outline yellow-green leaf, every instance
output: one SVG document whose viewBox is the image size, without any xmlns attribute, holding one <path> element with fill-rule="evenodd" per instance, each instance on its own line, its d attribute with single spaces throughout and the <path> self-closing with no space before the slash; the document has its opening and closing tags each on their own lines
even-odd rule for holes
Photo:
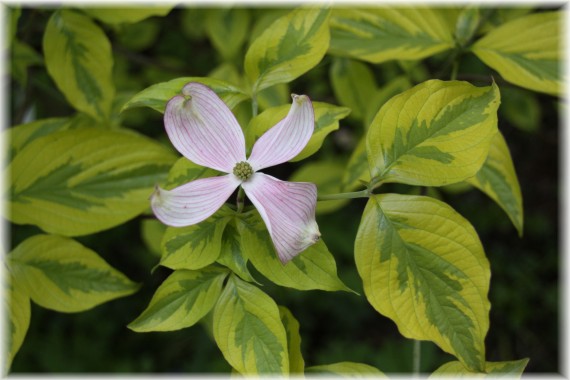
<svg viewBox="0 0 570 380">
<path fill-rule="evenodd" d="M 4 369 L 8 371 L 15 356 L 19 350 L 25 338 L 30 322 L 31 315 L 30 300 L 29 296 L 22 291 L 19 286 L 15 285 L 13 277 L 9 275 L 5 277 L 5 290 L 3 293 L 5 307 L 8 312 L 8 317 L 4 332 L 4 347 L 7 348 L 7 356 L 4 363 Z"/>
<path fill-rule="evenodd" d="M 363 281 L 364 291 L 369 302 L 379 313 L 393 320 L 404 337 L 419 340 L 430 340 L 447 352 L 452 354 L 472 370 L 483 371 L 485 364 L 485 348 L 484 341 L 489 325 L 490 304 L 487 298 L 490 279 L 490 268 L 477 234 L 469 222 L 444 203 L 430 197 L 389 194 L 372 196 L 364 211 L 355 242 L 355 259 L 358 272 Z"/>
<path fill-rule="evenodd" d="M 200 223 L 184 227 L 168 227 L 165 233 L 161 244 L 162 252 L 162 258 L 159 264 L 174 269 L 199 269 L 211 264 L 217 260 L 220 255 L 222 247 L 222 236 L 225 228 L 230 219 L 232 212 L 229 208 L 223 207 L 213 215 Z"/>
<path fill-rule="evenodd" d="M 298 375 L 304 373 L 304 368 L 305 364 L 301 350 L 301 337 L 299 331 L 300 325 L 291 312 L 286 307 L 278 306 L 281 320 L 285 328 L 287 339 L 287 343 L 290 366 L 289 373 Z"/>
<path fill-rule="evenodd" d="M 141 222 L 141 235 L 142 239 L 149 251 L 153 254 L 157 256 L 161 256 L 161 242 L 165 233 L 167 226 L 163 224 L 159 220 L 155 219 L 146 219 Z"/>
<path fill-rule="evenodd" d="M 330 23 L 331 31 L 331 40 L 329 52 L 334 55 L 348 56 L 373 63 L 379 63 L 390 60 L 419 60 L 451 48 L 454 44 L 452 32 L 444 17 L 437 11 L 427 8 L 414 7 L 398 8 L 378 7 L 367 9 L 335 9 L 332 14 Z"/>
<path fill-rule="evenodd" d="M 352 291 L 338 278 L 336 264 L 334 258 L 322 240 L 306 249 L 287 264 L 283 265 L 278 258 L 273 244 L 266 228 L 258 213 L 254 211 L 241 216 L 237 221 L 240 234 L 242 251 L 249 259 L 258 271 L 268 279 L 278 285 L 301 290 L 308 290 L 317 289 L 331 291 Z"/>
<path fill-rule="evenodd" d="M 43 40 L 43 48 L 48 72 L 71 105 L 78 110 L 86 113 L 98 120 L 107 120 L 110 116 L 115 90 L 112 78 L 113 61 L 110 42 L 102 30 L 86 16 L 69 10 L 58 10 L 52 14 L 47 25 Z"/>
<path fill-rule="evenodd" d="M 223 282 L 228 274 L 227 270 L 223 270 L 212 268 L 206 268 L 199 271 L 183 270 L 178 270 L 174 272 L 162 283 L 153 296 L 148 306 L 128 327 L 137 332 L 162 331 L 173 331 L 192 326 L 202 318 L 214 307 L 221 293 Z"/>
<path fill-rule="evenodd" d="M 3 136 L 8 143 L 11 156 L 15 156 L 24 146 L 36 139 L 54 132 L 69 129 L 72 125 L 71 118 L 54 118 L 42 119 L 12 127 L 3 131 Z"/>
<path fill-rule="evenodd" d="M 495 362 L 486 362 L 485 369 L 485 373 L 471 371 L 460 362 L 456 361 L 446 363 L 434 371 L 429 378 L 434 379 L 443 378 L 447 379 L 454 378 L 475 378 L 479 379 L 490 378 L 490 379 L 503 378 L 516 379 L 521 378 L 523 372 L 529 360 L 528 358 L 515 361 Z"/>
<path fill-rule="evenodd" d="M 312 102 L 314 110 L 315 120 L 315 128 L 312 136 L 306 146 L 297 156 L 290 160 L 293 162 L 298 161 L 310 156 L 318 151 L 327 135 L 339 128 L 339 120 L 345 117 L 350 113 L 350 109 L 344 107 L 340 107 L 326 103 L 316 102 Z M 288 104 L 272 108 L 266 110 L 251 120 L 246 130 L 246 143 L 250 150 L 255 141 L 269 129 L 285 118 L 291 107 L 292 106 Z"/>
<path fill-rule="evenodd" d="M 169 190 L 197 179 L 215 176 L 219 171 L 196 164 L 184 157 L 182 157 L 177 160 L 168 173 L 168 178 L 164 187 Z"/>
<path fill-rule="evenodd" d="M 57 132 L 35 139 L 18 152 L 7 169 L 9 174 L 10 198 L 7 217 L 16 224 L 34 224 L 47 232 L 68 236 L 79 236 L 104 230 L 120 224 L 145 211 L 149 206 L 148 199 L 155 185 L 165 179 L 168 170 L 175 160 L 175 156 L 163 146 L 148 138 L 128 130 L 107 130 L 96 128 L 87 128 Z"/>
<path fill-rule="evenodd" d="M 17 246 L 8 256 L 8 265 L 15 281 L 15 286 L 21 288 L 34 302 L 43 307 L 63 312 L 77 312 L 87 310 L 107 301 L 134 293 L 140 287 L 124 275 L 113 268 L 94 252 L 72 239 L 54 235 L 35 235 Z"/>
<path fill-rule="evenodd" d="M 344 362 L 340 362 L 324 365 L 318 365 L 307 368 L 307 372 L 314 373 L 319 373 L 342 377 L 363 377 L 386 378 L 383 372 L 372 366 L 366 364 L 346 361 Z"/>
<path fill-rule="evenodd" d="M 366 150 L 366 138 L 362 138 L 356 147 L 348 161 L 342 180 L 342 190 L 345 191 L 352 190 L 364 186 L 364 183 L 370 182 L 370 173 L 368 165 Z"/>
<path fill-rule="evenodd" d="M 467 182 L 478 188 L 486 194 L 498 204 L 507 214 L 521 237 L 523 232 L 523 211 L 522 196 L 519 183 L 508 147 L 504 138 L 500 132 L 493 138 L 488 157 L 484 164 L 474 177 L 467 179 Z"/>
<path fill-rule="evenodd" d="M 236 227 L 233 218 L 226 226 L 223 233 L 222 240 L 221 253 L 216 261 L 220 264 L 226 266 L 242 279 L 249 282 L 257 282 L 252 276 L 247 268 L 248 258 L 243 253 L 240 245 L 241 241 L 239 232 Z"/>
<path fill-rule="evenodd" d="M 251 82 L 254 94 L 266 88 L 279 83 L 287 83 L 295 79 L 317 65 L 326 53 L 329 43 L 329 31 L 328 22 L 330 10 L 324 9 L 298 8 L 284 16 L 279 18 L 274 22 L 258 37 L 253 42 L 246 53 L 244 67 L 247 76 Z"/>
<path fill-rule="evenodd" d="M 285 375 L 289 374 L 289 363 L 286 331 L 281 321 L 277 305 L 271 298 L 257 287 L 231 275 L 214 309 L 213 316 L 213 331 L 215 340 L 225 359 L 235 370 L 244 375 L 266 374 Z"/>
<path fill-rule="evenodd" d="M 553 95 L 560 95 L 562 91 L 562 41 L 561 30 L 562 12 L 543 12 L 522 17 L 509 22 L 491 31 L 473 45 L 472 50 L 480 59 L 492 68 L 498 71 L 504 79 L 519 86 Z"/>
<path fill-rule="evenodd" d="M 108 24 L 135 23 L 143 20 L 149 17 L 156 16 L 164 16 L 168 14 L 174 6 L 172 5 L 163 5 L 157 6 L 150 5 L 143 8 L 135 7 L 122 8 L 118 7 L 97 7 L 81 8 L 81 10 L 90 16 Z"/>
<path fill-rule="evenodd" d="M 27 83 L 28 73 L 28 67 L 36 65 L 44 65 L 43 57 L 30 46 L 15 39 L 12 43 L 10 54 L 11 61 L 10 72 L 14 79 L 20 82 L 21 86 L 25 87 Z"/>
<path fill-rule="evenodd" d="M 397 182 L 425 186 L 440 186 L 464 180 L 476 174 L 486 159 L 491 141 L 497 131 L 497 111 L 500 101 L 498 86 L 476 87 L 466 82 L 431 80 L 416 86 L 389 100 L 380 110 L 370 126 L 366 139 L 368 160 L 371 176 L 382 182 Z"/>
<path fill-rule="evenodd" d="M 364 63 L 354 60 L 343 58 L 336 58 L 331 66 L 329 74 L 333 91 L 340 104 L 351 109 L 351 116 L 356 119 L 360 120 L 364 118 L 369 103 L 371 99 L 375 94 L 377 90 L 376 83 L 372 70 Z"/>
<path fill-rule="evenodd" d="M 225 60 L 231 60 L 237 57 L 246 39 L 248 33 L 250 21 L 250 14 L 248 9 L 242 8 L 219 8 L 210 11 L 206 19 L 206 31 L 215 48 Z"/>
<path fill-rule="evenodd" d="M 341 180 L 344 172 L 344 165 L 338 162 L 328 160 L 326 161 L 317 161 L 309 162 L 293 173 L 289 179 L 292 182 L 309 182 L 313 183 L 317 186 L 319 195 L 340 193 L 342 190 L 342 184 Z M 318 201 L 315 213 L 320 214 L 330 213 L 335 211 L 347 204 L 350 200 L 347 199 L 343 200 L 336 200 Z"/>
<path fill-rule="evenodd" d="M 364 126 L 368 129 L 378 111 L 386 102 L 396 95 L 399 94 L 412 87 L 412 83 L 408 77 L 404 75 L 394 78 L 379 88 L 368 102 L 364 119 Z M 404 60 L 399 62 L 405 62 Z"/>
<path fill-rule="evenodd" d="M 180 94 L 184 86 L 190 82 L 196 82 L 204 84 L 213 90 L 226 104 L 231 109 L 243 101 L 249 98 L 241 89 L 227 82 L 217 79 L 201 77 L 181 77 L 165 82 L 155 84 L 145 89 L 138 93 L 124 105 L 121 111 L 138 107 L 149 107 L 164 114 L 165 107 L 168 101 L 175 96 Z"/>
</svg>

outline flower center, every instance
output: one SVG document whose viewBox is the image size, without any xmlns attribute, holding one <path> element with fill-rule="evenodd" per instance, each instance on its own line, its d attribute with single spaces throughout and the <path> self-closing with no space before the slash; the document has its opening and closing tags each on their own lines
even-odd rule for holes
<svg viewBox="0 0 570 380">
<path fill-rule="evenodd" d="M 233 169 L 233 174 L 240 179 L 240 180 L 245 181 L 251 177 L 254 172 L 250 164 L 244 161 L 240 162 L 238 162 Z"/>
</svg>

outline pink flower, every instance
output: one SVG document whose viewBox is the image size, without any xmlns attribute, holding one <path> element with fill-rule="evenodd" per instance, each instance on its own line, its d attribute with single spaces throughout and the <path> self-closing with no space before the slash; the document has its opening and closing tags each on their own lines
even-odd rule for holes
<svg viewBox="0 0 570 380">
<path fill-rule="evenodd" d="M 240 185 L 259 212 L 266 225 L 281 261 L 285 264 L 306 248 L 318 241 L 320 234 L 315 219 L 316 185 L 309 183 L 285 182 L 257 171 L 288 161 L 295 157 L 307 144 L 314 130 L 314 113 L 310 99 L 304 95 L 292 95 L 293 101 L 288 115 L 264 134 L 255 142 L 250 157 L 246 159 L 245 139 L 240 126 L 231 111 L 211 89 L 199 83 L 188 83 L 182 90 L 182 95 L 175 96 L 167 104 L 164 116 L 166 131 L 172 143 L 179 152 L 194 163 L 227 173 L 226 175 L 195 180 L 171 190 L 157 188 L 151 199 L 151 206 L 157 218 L 167 225 L 178 227 L 196 224 L 204 220 L 216 212 Z"/>
</svg>

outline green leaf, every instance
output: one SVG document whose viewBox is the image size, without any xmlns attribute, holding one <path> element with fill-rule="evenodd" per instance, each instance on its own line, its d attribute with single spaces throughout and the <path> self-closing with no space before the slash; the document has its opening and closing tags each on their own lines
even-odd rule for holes
<svg viewBox="0 0 570 380">
<path fill-rule="evenodd" d="M 498 71 L 504 79 L 519 86 L 533 90 L 553 95 L 560 95 L 562 91 L 562 69 L 561 60 L 562 54 L 561 35 L 560 31 L 562 18 L 562 12 L 542 12 L 522 17 L 509 22 L 491 31 L 473 45 L 472 50 L 480 59 L 492 68 Z"/>
<path fill-rule="evenodd" d="M 222 352 L 226 360 L 232 367 L 243 375 L 266 374 L 287 375 L 289 371 L 289 363 L 286 331 L 281 321 L 277 305 L 270 297 L 255 286 L 243 281 L 232 274 L 229 279 L 214 309 L 213 320 L 213 329 L 215 341 Z"/>
<path fill-rule="evenodd" d="M 142 8 L 132 7 L 125 8 L 117 7 L 98 7 L 82 8 L 80 9 L 88 15 L 108 24 L 114 25 L 124 23 L 135 23 L 143 20 L 149 17 L 156 16 L 165 16 L 170 12 L 174 5 L 151 6 L 153 5 Z"/>
<path fill-rule="evenodd" d="M 127 130 L 107 130 L 96 128 L 88 128 L 57 132 L 34 140 L 25 146 L 14 158 L 5 172 L 9 173 L 10 195 L 8 219 L 17 224 L 34 224 L 47 232 L 68 236 L 79 236 L 104 230 L 120 224 L 138 215 L 149 207 L 148 199 L 156 183 L 164 179 L 175 158 L 166 148 L 150 139 Z"/>
<path fill-rule="evenodd" d="M 40 137 L 59 131 L 70 129 L 72 125 L 70 118 L 49 118 L 47 119 L 42 119 L 12 127 L 3 131 L 4 140 L 8 142 L 11 156 L 15 156 L 21 149 L 31 142 Z"/>
<path fill-rule="evenodd" d="M 478 6 L 466 6 L 461 12 L 458 16 L 454 35 L 455 35 L 456 40 L 460 46 L 465 46 L 474 36 L 480 24 L 480 14 Z"/>
<path fill-rule="evenodd" d="M 497 111 L 500 101 L 498 86 L 476 87 L 466 82 L 431 80 L 414 87 L 393 98 L 382 107 L 372 122 L 367 135 L 367 153 L 371 176 L 382 182 L 396 182 L 424 186 L 438 186 L 458 182 L 475 175 L 485 161 L 491 141 L 497 131 Z"/>
<path fill-rule="evenodd" d="M 337 270 L 334 258 L 322 240 L 306 249 L 287 264 L 283 265 L 279 260 L 268 232 L 258 213 L 256 211 L 246 214 L 242 214 L 237 222 L 241 238 L 242 251 L 249 259 L 258 271 L 269 280 L 278 285 L 301 290 L 308 290 L 317 289 L 329 291 L 351 291 L 337 276 Z"/>
<path fill-rule="evenodd" d="M 224 280 L 228 274 L 227 270 L 211 268 L 206 268 L 199 271 L 183 270 L 178 270 L 174 272 L 162 283 L 153 296 L 147 308 L 132 322 L 127 326 L 132 330 L 138 332 L 161 331 L 173 331 L 192 326 L 205 316 L 214 306 L 220 297 Z"/>
<path fill-rule="evenodd" d="M 197 224 L 184 227 L 168 227 L 165 233 L 161 244 L 162 252 L 162 258 L 159 264 L 172 269 L 199 269 L 208 266 L 217 260 L 220 255 L 222 247 L 222 238 L 223 232 L 233 212 L 227 207 L 223 207 L 209 218 Z"/>
<path fill-rule="evenodd" d="M 41 55 L 35 51 L 32 47 L 17 40 L 14 40 L 11 47 L 11 75 L 23 86 L 27 86 L 28 68 L 35 65 L 43 65 L 43 59 Z"/>
<path fill-rule="evenodd" d="M 371 196 L 364 211 L 355 242 L 355 261 L 368 301 L 381 314 L 393 320 L 403 336 L 412 339 L 433 341 L 445 351 L 454 355 L 470 369 L 481 371 L 485 368 L 485 350 L 484 341 L 489 325 L 490 304 L 487 298 L 490 279 L 490 268 L 477 234 L 471 225 L 448 205 L 431 197 L 390 194 Z"/>
<path fill-rule="evenodd" d="M 243 101 L 249 98 L 241 89 L 231 84 L 221 80 L 211 78 L 197 77 L 181 77 L 165 82 L 155 84 L 145 89 L 138 93 L 124 105 L 121 111 L 138 107 L 149 107 L 163 114 L 168 101 L 175 96 L 181 94 L 182 89 L 188 82 L 196 82 L 201 83 L 211 88 L 226 104 L 231 109 Z"/>
<path fill-rule="evenodd" d="M 6 11 L 6 16 L 4 16 L 8 21 L 8 26 L 6 29 L 6 37 L 4 46 L 10 46 L 11 42 L 16 38 L 16 34 L 18 29 L 18 24 L 21 14 L 21 8 L 17 6 L 7 6 L 4 8 Z"/>
<path fill-rule="evenodd" d="M 279 106 L 286 103 L 290 102 L 291 98 L 290 99 L 291 93 L 288 84 L 282 83 L 267 88 L 258 93 L 257 99 L 258 101 L 259 107 L 262 111 L 270 108 Z"/>
<path fill-rule="evenodd" d="M 439 12 L 428 8 L 413 7 L 399 8 L 378 8 L 365 9 L 339 9 L 333 11 L 330 22 L 331 32 L 331 40 L 329 54 L 346 56 L 374 63 L 379 63 L 390 60 L 419 60 L 454 47 L 452 32 L 445 19 Z"/>
<path fill-rule="evenodd" d="M 253 92 L 255 93 L 278 83 L 288 83 L 308 71 L 319 63 L 326 53 L 329 43 L 329 33 L 328 22 L 330 9 L 319 9 L 299 8 L 273 22 L 250 46 L 245 57 L 244 69 L 253 87 Z"/>
<path fill-rule="evenodd" d="M 325 103 L 317 102 L 312 102 L 315 118 L 315 128 L 312 136 L 307 145 L 297 156 L 290 160 L 291 162 L 299 161 L 310 156 L 318 151 L 327 135 L 339 128 L 339 120 L 345 117 L 350 113 L 350 109 L 344 107 L 340 107 Z M 252 147 L 255 141 L 269 129 L 285 118 L 291 107 L 290 103 L 281 106 L 268 109 L 261 113 L 251 120 L 246 130 L 246 144 L 248 148 Z"/>
<path fill-rule="evenodd" d="M 314 366 L 307 368 L 307 372 L 314 373 L 330 374 L 331 375 L 343 377 L 365 377 L 384 378 L 388 378 L 381 371 L 374 367 L 366 364 L 346 361 L 331 364 Z"/>
<path fill-rule="evenodd" d="M 350 157 L 343 176 L 341 189 L 344 191 L 350 191 L 363 186 L 363 183 L 366 183 L 370 181 L 370 173 L 368 165 L 366 150 L 366 138 L 362 138 L 358 144 Z"/>
<path fill-rule="evenodd" d="M 317 186 L 319 195 L 340 193 L 342 191 L 341 180 L 343 173 L 344 165 L 338 162 L 328 160 L 326 161 L 314 161 L 306 164 L 292 174 L 288 181 L 295 182 L 309 182 L 313 183 Z M 320 214 L 330 213 L 335 211 L 347 204 L 351 200 L 346 199 L 342 200 L 338 200 L 318 201 L 315 213 Z"/>
<path fill-rule="evenodd" d="M 290 366 L 289 371 L 290 374 L 303 374 L 305 364 L 301 350 L 301 337 L 299 331 L 300 326 L 299 323 L 288 309 L 282 306 L 278 306 L 281 320 L 285 328 L 287 339 L 287 343 Z"/>
<path fill-rule="evenodd" d="M 72 239 L 54 235 L 35 235 L 17 246 L 8 256 L 8 265 L 15 280 L 15 286 L 21 288 L 34 302 L 43 307 L 62 312 L 77 312 L 87 310 L 105 302 L 134 293 L 139 287 L 124 275 L 113 268 L 94 252 Z"/>
<path fill-rule="evenodd" d="M 335 58 L 331 66 L 329 74 L 331 81 L 333 91 L 340 104 L 351 109 L 351 116 L 360 120 L 365 116 L 367 107 L 371 99 L 377 91 L 375 78 L 371 69 L 365 64 L 361 62 L 344 58 Z"/>
<path fill-rule="evenodd" d="M 69 10 L 58 10 L 52 14 L 47 25 L 43 40 L 43 48 L 47 70 L 70 104 L 78 110 L 86 113 L 98 120 L 106 120 L 110 117 L 112 102 L 115 92 L 112 76 L 113 61 L 110 42 L 102 30 L 87 17 Z"/>
<path fill-rule="evenodd" d="M 368 101 L 368 105 L 366 108 L 366 112 L 364 120 L 364 124 L 365 128 L 369 128 L 369 127 L 380 108 L 393 97 L 407 90 L 412 87 L 412 84 L 406 76 L 402 75 L 394 78 L 379 88 L 372 98 Z"/>
<path fill-rule="evenodd" d="M 486 194 L 498 204 L 507 214 L 521 236 L 523 232 L 523 213 L 522 196 L 518 180 L 509 150 L 505 140 L 500 132 L 493 138 L 487 159 L 484 164 L 474 177 L 467 179 L 467 182 L 478 188 Z"/>
<path fill-rule="evenodd" d="M 495 362 L 486 362 L 486 373 L 475 372 L 468 369 L 460 362 L 456 361 L 446 363 L 434 371 L 429 378 L 444 378 L 449 379 L 450 377 L 457 378 L 488 378 L 495 379 L 500 378 L 517 379 L 521 377 L 525 368 L 528 363 L 529 359 L 522 359 L 517 361 Z"/>
<path fill-rule="evenodd" d="M 5 371 L 9 370 L 15 356 L 18 352 L 24 340 L 29 327 L 31 315 L 30 300 L 29 296 L 22 291 L 19 286 L 16 285 L 12 276 L 8 275 L 5 279 L 5 290 L 3 294 L 6 309 L 8 313 L 7 325 L 3 325 L 6 328 L 4 336 L 7 353 L 6 362 L 3 362 Z"/>
<path fill-rule="evenodd" d="M 242 252 L 240 242 L 241 239 L 233 218 L 226 226 L 223 233 L 222 240 L 221 254 L 216 261 L 220 264 L 225 266 L 230 269 L 244 281 L 253 282 L 257 282 L 250 273 L 247 267 L 248 259 Z"/>
<path fill-rule="evenodd" d="M 157 256 L 161 256 L 161 242 L 165 233 L 167 226 L 163 224 L 159 221 L 155 219 L 146 219 L 141 222 L 141 235 L 142 239 L 149 251 L 153 254 Z"/>
<path fill-rule="evenodd" d="M 499 119 L 503 118 L 516 127 L 527 132 L 536 132 L 540 129 L 542 117 L 541 116 L 542 110 L 541 105 L 536 94 L 528 90 L 514 87 L 506 87 L 501 90 L 502 96 L 502 102 L 499 111 Z"/>
<path fill-rule="evenodd" d="M 236 58 L 240 52 L 248 34 L 250 21 L 250 13 L 248 9 L 240 8 L 221 8 L 219 9 L 214 9 L 210 11 L 206 20 L 206 31 L 212 43 L 216 49 L 226 61 Z"/>
<path fill-rule="evenodd" d="M 215 176 L 219 173 L 219 171 L 196 164 L 184 157 L 182 157 L 177 160 L 168 173 L 168 178 L 164 187 L 169 190 L 197 179 Z"/>
</svg>

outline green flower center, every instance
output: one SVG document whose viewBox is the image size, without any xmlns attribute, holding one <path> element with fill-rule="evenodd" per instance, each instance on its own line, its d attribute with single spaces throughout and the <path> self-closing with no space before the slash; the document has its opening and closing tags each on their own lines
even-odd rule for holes
<svg viewBox="0 0 570 380">
<path fill-rule="evenodd" d="M 250 164 L 244 161 L 240 162 L 238 162 L 233 169 L 233 174 L 240 179 L 240 180 L 245 181 L 251 177 L 254 172 Z"/>
</svg>

